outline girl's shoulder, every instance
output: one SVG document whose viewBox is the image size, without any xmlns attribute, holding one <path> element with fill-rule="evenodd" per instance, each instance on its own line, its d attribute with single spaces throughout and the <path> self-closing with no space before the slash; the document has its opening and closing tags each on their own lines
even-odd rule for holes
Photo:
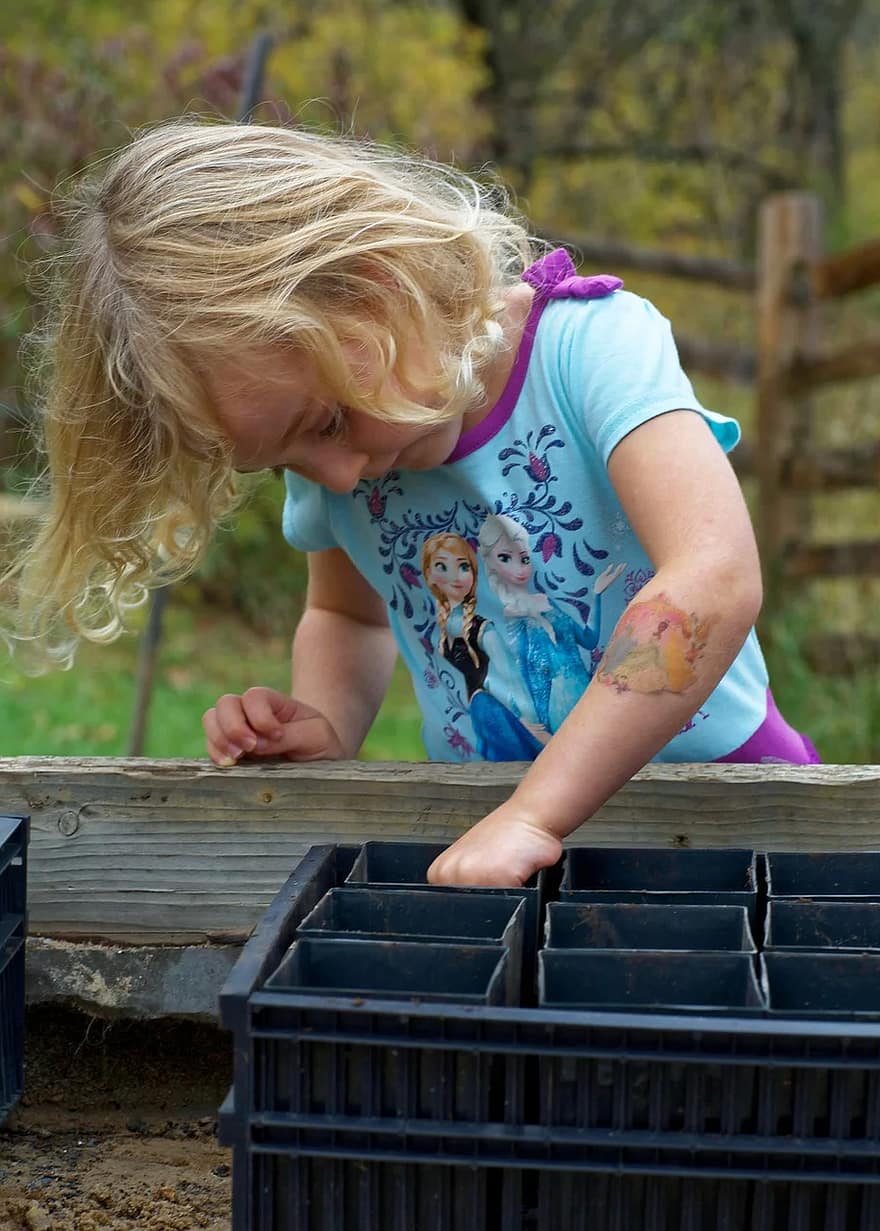
<svg viewBox="0 0 880 1231">
<path fill-rule="evenodd" d="M 669 322 L 651 301 L 631 291 L 620 289 L 600 298 L 590 299 L 555 299 L 548 302 L 542 315 L 541 327 L 546 333 L 559 332 L 576 334 L 595 347 L 608 345 L 618 348 L 646 338 L 654 334 L 666 336 L 671 330 Z"/>
<path fill-rule="evenodd" d="M 735 421 L 704 409 L 681 365 L 670 323 L 649 299 L 622 289 L 594 299 L 558 298 L 547 303 L 535 335 L 536 405 L 544 388 L 553 391 L 560 416 L 574 434 L 584 434 L 595 449 L 604 467 L 618 441 L 645 421 L 672 410 L 691 409 L 702 415 L 726 451 L 733 447 L 740 435 Z"/>
<path fill-rule="evenodd" d="M 561 389 L 596 395 L 610 384 L 617 387 L 614 396 L 621 405 L 650 390 L 672 385 L 677 389 L 683 378 L 670 323 L 649 300 L 622 288 L 599 299 L 554 299 L 546 304 L 535 335 L 535 358 L 546 377 L 559 384 Z"/>
<path fill-rule="evenodd" d="M 522 281 L 530 286 L 535 294 L 531 312 L 539 314 L 537 333 L 544 335 L 544 340 L 556 332 L 579 334 L 593 348 L 601 348 L 606 344 L 624 346 L 653 332 L 669 332 L 669 324 L 650 301 L 625 289 L 622 279 L 611 273 L 578 273 L 568 250 L 559 248 L 547 253 L 531 265 L 522 275 Z"/>
</svg>

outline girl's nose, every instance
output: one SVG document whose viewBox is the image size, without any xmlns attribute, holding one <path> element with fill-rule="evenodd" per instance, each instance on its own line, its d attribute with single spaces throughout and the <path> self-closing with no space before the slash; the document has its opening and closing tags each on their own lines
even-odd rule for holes
<svg viewBox="0 0 880 1231">
<path fill-rule="evenodd" d="M 322 452 L 321 456 L 313 460 L 312 469 L 317 482 L 336 494 L 342 495 L 351 492 L 360 480 L 369 460 L 367 454 L 337 446 Z"/>
</svg>

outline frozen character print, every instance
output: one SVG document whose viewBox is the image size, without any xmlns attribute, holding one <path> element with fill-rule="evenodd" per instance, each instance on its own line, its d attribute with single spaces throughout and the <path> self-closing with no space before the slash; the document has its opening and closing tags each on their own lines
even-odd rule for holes
<svg viewBox="0 0 880 1231">
<path fill-rule="evenodd" d="M 491 664 L 496 680 L 493 689 L 507 695 L 521 712 L 523 704 L 530 709 L 527 695 L 514 699 L 515 686 L 507 668 L 507 649 L 491 623 L 476 613 L 477 557 L 469 542 L 458 534 L 440 533 L 426 538 L 422 550 L 422 572 L 435 602 L 438 633 L 438 651 L 463 678 L 478 751 L 482 759 L 489 761 L 533 760 L 544 746 L 533 730 L 486 686 Z"/>
<path fill-rule="evenodd" d="M 534 572 L 528 535 L 524 526 L 509 516 L 492 514 L 483 521 L 478 538 L 480 555 L 485 565 L 490 585 L 503 604 L 503 612 L 518 661 L 540 723 L 552 733 L 557 730 L 590 683 L 594 670 L 591 653 L 599 643 L 602 593 L 621 576 L 626 564 L 609 565 L 594 581 L 594 601 L 587 625 L 576 621 L 545 593 L 528 589 Z"/>
</svg>

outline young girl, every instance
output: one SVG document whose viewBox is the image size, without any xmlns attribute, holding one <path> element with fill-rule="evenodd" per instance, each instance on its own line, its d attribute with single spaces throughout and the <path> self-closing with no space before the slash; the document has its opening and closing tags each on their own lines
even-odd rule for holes
<svg viewBox="0 0 880 1231">
<path fill-rule="evenodd" d="M 413 676 L 432 758 L 477 758 L 473 715 L 437 683 L 445 662 L 437 635 L 437 607 L 417 567 L 425 540 L 444 532 L 475 544 L 488 515 L 515 518 L 535 545 L 534 586 L 590 624 L 597 569 L 625 559 L 627 572 L 603 595 L 604 654 L 587 686 L 510 797 L 439 858 L 429 874 L 438 883 L 518 884 L 559 857 L 562 841 L 647 761 L 815 760 L 815 751 L 776 711 L 753 626 L 760 604 L 760 571 L 747 511 L 725 454 L 739 439 L 736 423 L 701 406 L 680 368 L 668 323 L 612 277 L 580 278 L 561 249 L 536 261 L 523 227 L 500 199 L 457 172 L 387 150 L 295 130 L 182 121 L 145 132 L 105 166 L 74 202 L 49 339 L 45 417 L 52 504 L 41 534 L 19 570 L 23 635 L 68 659 L 76 636 L 111 639 L 146 586 L 188 573 L 233 503 L 233 470 L 283 466 L 286 472 L 285 536 L 310 556 L 307 605 L 294 642 L 292 694 L 260 688 L 222 697 L 203 719 L 210 756 L 224 766 L 244 755 L 306 759 L 354 757 L 379 707 L 399 648 Z M 503 605 L 482 578 L 478 609 L 500 627 Z"/>
</svg>

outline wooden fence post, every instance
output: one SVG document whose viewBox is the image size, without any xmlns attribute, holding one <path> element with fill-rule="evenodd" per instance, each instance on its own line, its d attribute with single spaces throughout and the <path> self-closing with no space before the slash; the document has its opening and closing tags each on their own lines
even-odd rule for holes
<svg viewBox="0 0 880 1231">
<path fill-rule="evenodd" d="M 756 474 L 758 482 L 757 530 L 768 598 L 765 609 L 771 611 L 778 596 L 787 548 L 808 536 L 810 524 L 810 495 L 785 491 L 783 469 L 786 457 L 808 445 L 812 432 L 810 398 L 792 393 L 790 371 L 797 357 L 815 352 L 820 319 L 812 288 L 811 267 L 823 256 L 823 225 L 821 201 L 814 193 L 788 192 L 767 197 L 760 211 L 757 293 L 757 371 Z"/>
</svg>

